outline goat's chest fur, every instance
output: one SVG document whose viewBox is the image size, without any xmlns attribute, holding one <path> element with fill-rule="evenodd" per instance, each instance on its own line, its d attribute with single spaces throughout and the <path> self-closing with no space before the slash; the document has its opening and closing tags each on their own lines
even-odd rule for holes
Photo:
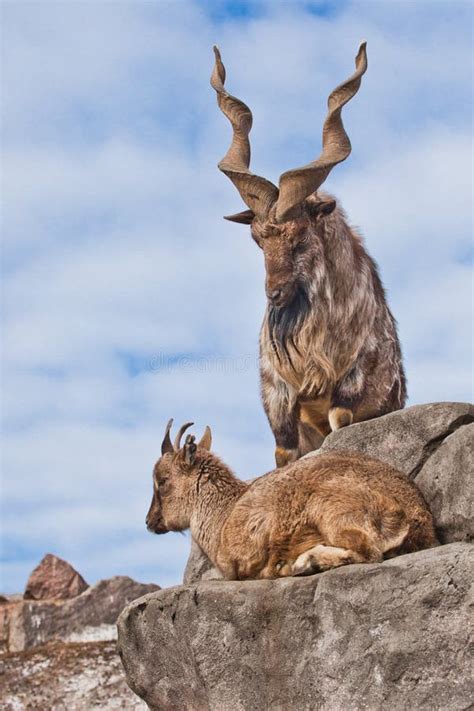
<svg viewBox="0 0 474 711">
<path fill-rule="evenodd" d="M 328 418 L 332 408 L 347 408 L 351 413 L 351 421 L 362 421 L 403 407 L 406 395 L 405 382 L 395 322 L 386 303 L 382 286 L 375 265 L 363 248 L 358 236 L 345 227 L 341 234 L 332 234 L 329 227 L 324 235 L 324 268 L 315 269 L 305 288 L 306 296 L 289 305 L 288 313 L 276 311 L 269 304 L 263 321 L 260 338 L 260 364 L 263 402 L 279 447 L 294 448 L 280 439 L 283 431 L 291 431 L 293 417 L 325 436 L 331 429 Z M 300 454 L 305 451 L 300 442 Z M 333 232 L 341 221 L 340 215 Z"/>
</svg>

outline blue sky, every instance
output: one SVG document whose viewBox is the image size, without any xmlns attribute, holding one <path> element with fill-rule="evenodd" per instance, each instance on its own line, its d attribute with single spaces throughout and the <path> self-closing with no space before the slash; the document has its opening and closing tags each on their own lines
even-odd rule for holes
<svg viewBox="0 0 474 711">
<path fill-rule="evenodd" d="M 274 444 L 260 404 L 256 355 L 259 324 L 265 307 L 263 260 L 245 227 L 224 222 L 221 216 L 242 209 L 239 194 L 215 166 L 228 147 L 229 126 L 218 110 L 209 83 L 214 42 L 220 46 L 228 72 L 228 89 L 248 102 L 254 113 L 253 168 L 276 182 L 281 171 L 306 163 L 318 153 L 328 93 L 351 72 L 359 41 L 368 40 L 369 68 L 359 93 L 344 112 L 353 147 L 351 158 L 334 170 L 324 186 L 337 196 L 380 266 L 390 304 L 398 320 L 409 381 L 410 403 L 471 399 L 471 215 L 471 5 L 467 2 L 196 2 L 2 2 L 3 49 L 2 101 L 3 229 L 3 335 L 2 590 L 22 590 L 29 572 L 46 551 L 70 560 L 89 582 L 119 573 L 166 586 L 180 581 L 190 539 L 176 534 L 155 538 L 145 531 L 144 519 L 151 494 L 151 474 L 167 419 L 196 421 L 197 431 L 212 425 L 215 450 L 244 478 L 272 468 Z"/>
</svg>

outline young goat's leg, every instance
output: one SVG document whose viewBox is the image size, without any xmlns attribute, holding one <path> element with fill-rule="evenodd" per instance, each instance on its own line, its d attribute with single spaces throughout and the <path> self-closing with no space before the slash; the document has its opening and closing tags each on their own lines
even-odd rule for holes
<svg viewBox="0 0 474 711">
<path fill-rule="evenodd" d="M 298 556 L 292 567 L 292 575 L 298 575 L 310 574 L 347 564 L 360 563 L 379 562 L 383 560 L 383 553 L 367 533 L 356 527 L 343 529 L 334 536 L 330 544 L 319 544 Z"/>
<path fill-rule="evenodd" d="M 408 533 L 409 527 L 402 510 L 395 509 L 384 512 L 383 525 L 384 532 L 368 531 L 356 525 L 334 530 L 326 538 L 326 543 L 317 545 L 300 555 L 292 565 L 292 575 L 300 575 L 309 574 L 352 563 L 370 563 L 381 562 L 387 552 L 396 549 L 402 544 Z"/>
</svg>

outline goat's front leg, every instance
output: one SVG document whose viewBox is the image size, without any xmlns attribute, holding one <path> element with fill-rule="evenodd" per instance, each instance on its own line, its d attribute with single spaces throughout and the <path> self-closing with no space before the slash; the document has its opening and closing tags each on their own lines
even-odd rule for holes
<svg viewBox="0 0 474 711">
<path fill-rule="evenodd" d="M 337 430 L 349 425 L 353 422 L 355 410 L 362 400 L 365 380 L 361 360 L 361 358 L 346 375 L 342 380 L 337 383 L 332 394 L 328 418 L 331 431 Z"/>
<path fill-rule="evenodd" d="M 320 544 L 300 555 L 292 565 L 292 575 L 296 576 L 305 575 L 309 575 L 343 565 L 358 562 L 363 562 L 363 560 L 356 552 L 339 547 L 335 547 Z"/>
<path fill-rule="evenodd" d="M 291 393 L 286 383 L 272 372 L 262 367 L 261 373 L 262 398 L 265 411 L 276 442 L 275 457 L 277 467 L 281 467 L 296 460 L 300 456 L 299 449 L 298 408 L 295 394 Z"/>
</svg>

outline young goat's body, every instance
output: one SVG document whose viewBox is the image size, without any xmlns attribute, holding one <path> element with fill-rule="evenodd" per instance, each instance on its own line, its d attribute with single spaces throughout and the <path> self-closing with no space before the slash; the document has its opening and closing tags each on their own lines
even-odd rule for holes
<svg viewBox="0 0 474 711">
<path fill-rule="evenodd" d="M 165 454 L 155 467 L 155 493 L 147 520 L 148 527 L 157 533 L 190 528 L 194 539 L 227 579 L 273 578 L 311 573 L 349 563 L 380 562 L 386 557 L 423 549 L 437 544 L 431 515 L 418 489 L 405 476 L 386 464 L 355 453 L 335 452 L 307 458 L 271 472 L 248 484 L 237 479 L 225 464 L 203 446 L 196 446 L 189 436 L 183 449 Z M 165 481 L 168 490 L 159 495 L 161 481 Z"/>
<path fill-rule="evenodd" d="M 360 455 L 332 453 L 302 461 L 265 475 L 248 486 L 233 503 L 220 529 L 205 537 L 191 524 L 191 533 L 227 578 L 236 579 L 276 577 L 317 571 L 347 563 L 380 562 L 386 554 L 405 553 L 434 545 L 435 539 L 431 516 L 419 492 L 405 477 L 391 468 Z M 210 550 L 207 539 L 215 537 L 218 547 Z M 242 483 L 236 482 L 236 494 Z"/>
</svg>

